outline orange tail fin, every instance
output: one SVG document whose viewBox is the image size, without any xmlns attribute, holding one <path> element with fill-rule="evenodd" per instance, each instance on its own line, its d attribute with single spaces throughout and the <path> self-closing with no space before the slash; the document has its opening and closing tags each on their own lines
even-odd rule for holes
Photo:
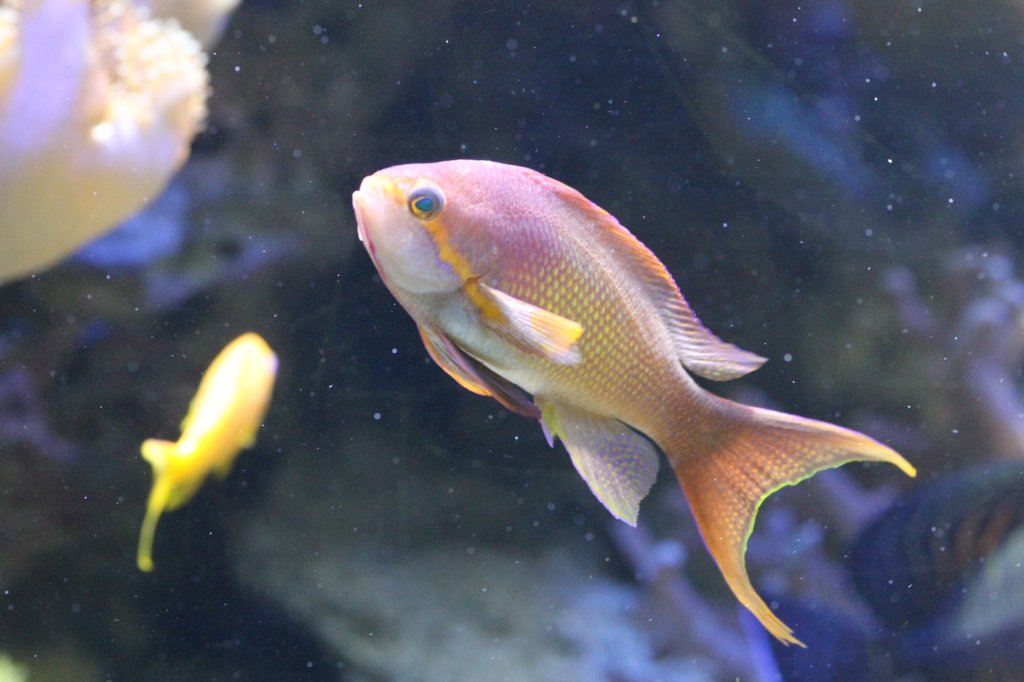
<svg viewBox="0 0 1024 682">
<path fill-rule="evenodd" d="M 687 497 L 705 543 L 738 600 L 756 616 L 766 629 L 783 643 L 804 646 L 756 593 L 747 574 L 744 559 L 748 539 L 761 502 L 776 490 L 799 482 L 822 470 L 857 460 L 889 461 L 912 477 L 917 471 L 898 453 L 862 434 L 830 424 L 763 409 L 751 407 L 712 397 L 716 424 L 707 438 L 676 439 L 682 448 L 664 448 Z"/>
</svg>

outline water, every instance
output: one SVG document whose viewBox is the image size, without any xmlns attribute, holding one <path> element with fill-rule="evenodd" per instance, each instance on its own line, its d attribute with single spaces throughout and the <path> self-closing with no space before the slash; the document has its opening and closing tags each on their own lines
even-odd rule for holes
<svg viewBox="0 0 1024 682">
<path fill-rule="evenodd" d="M 1018 679 L 1024 614 L 1015 592 L 1021 573 L 1024 311 L 1020 121 L 1024 16 L 1014 3 L 804 3 L 672 2 L 549 4 L 279 2 L 249 0 L 236 11 L 209 56 L 209 116 L 169 189 L 121 235 L 0 289 L 0 681 L 6 655 L 36 680 L 852 680 Z M 574 187 L 618 218 L 664 262 L 697 314 L 719 337 L 770 359 L 762 369 L 736 382 L 703 385 L 722 396 L 854 427 L 894 447 L 918 467 L 916 480 L 885 466 L 851 464 L 775 494 L 762 508 L 746 557 L 754 585 L 810 649 L 781 648 L 738 606 L 706 552 L 679 488 L 664 469 L 632 530 L 611 517 L 575 472 L 561 444 L 550 450 L 538 425 L 458 386 L 430 361 L 410 319 L 388 292 L 358 240 L 350 196 L 365 175 L 396 163 L 478 157 L 533 168 Z M 203 372 L 223 345 L 250 329 L 264 335 L 281 360 L 274 397 L 254 448 L 241 454 L 228 478 L 209 480 L 193 501 L 160 519 L 150 574 L 137 571 L 134 552 L 152 475 L 138 448 L 146 437 L 174 439 Z"/>
</svg>

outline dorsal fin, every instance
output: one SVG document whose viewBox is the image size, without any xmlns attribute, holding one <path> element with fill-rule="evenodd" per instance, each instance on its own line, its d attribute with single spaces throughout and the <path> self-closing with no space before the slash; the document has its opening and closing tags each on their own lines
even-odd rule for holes
<svg viewBox="0 0 1024 682">
<path fill-rule="evenodd" d="M 683 297 L 673 279 L 664 266 L 652 252 L 610 214 L 587 199 L 575 189 L 534 171 L 528 171 L 528 177 L 552 192 L 578 212 L 593 226 L 593 236 L 605 245 L 617 264 L 625 268 L 643 288 L 672 335 L 677 354 L 686 368 L 703 377 L 719 381 L 735 379 L 755 370 L 765 362 L 764 358 L 721 340 L 702 324 Z"/>
</svg>

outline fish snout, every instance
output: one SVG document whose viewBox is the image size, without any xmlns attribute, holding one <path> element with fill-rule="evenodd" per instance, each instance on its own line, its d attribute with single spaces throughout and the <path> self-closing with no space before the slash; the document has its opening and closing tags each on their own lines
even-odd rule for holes
<svg viewBox="0 0 1024 682">
<path fill-rule="evenodd" d="M 365 229 L 366 219 L 365 196 L 358 190 L 352 194 L 352 202 L 357 224 L 357 234 L 360 241 L 372 252 L 372 243 L 368 240 Z"/>
<path fill-rule="evenodd" d="M 376 174 L 363 178 L 360 187 L 352 196 L 353 208 L 356 216 L 358 236 L 368 249 L 372 248 L 370 237 L 374 230 L 374 221 L 379 222 L 386 219 L 394 210 L 398 206 L 404 205 L 405 200 L 403 191 L 395 182 L 388 178 Z"/>
<path fill-rule="evenodd" d="M 447 293 L 458 290 L 462 285 L 462 278 L 440 257 L 438 243 L 409 205 L 408 192 L 415 184 L 415 180 L 378 173 L 364 178 L 358 191 L 353 194 L 353 206 L 357 220 L 359 236 L 384 281 L 407 292 L 421 294 Z"/>
</svg>

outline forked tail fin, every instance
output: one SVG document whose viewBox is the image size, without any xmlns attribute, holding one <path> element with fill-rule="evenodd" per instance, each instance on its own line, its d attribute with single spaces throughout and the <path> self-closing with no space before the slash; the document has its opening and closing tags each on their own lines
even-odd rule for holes
<svg viewBox="0 0 1024 682">
<path fill-rule="evenodd" d="M 758 595 L 749 580 L 744 559 L 748 539 L 761 502 L 776 490 L 799 482 L 822 470 L 857 460 L 889 461 L 911 476 L 916 476 L 916 469 L 895 451 L 857 432 L 826 423 L 763 409 L 751 407 L 712 397 L 715 423 L 708 437 L 694 437 L 663 447 L 684 490 L 706 545 L 738 600 L 753 613 L 769 632 L 784 643 L 804 646 Z"/>
</svg>

